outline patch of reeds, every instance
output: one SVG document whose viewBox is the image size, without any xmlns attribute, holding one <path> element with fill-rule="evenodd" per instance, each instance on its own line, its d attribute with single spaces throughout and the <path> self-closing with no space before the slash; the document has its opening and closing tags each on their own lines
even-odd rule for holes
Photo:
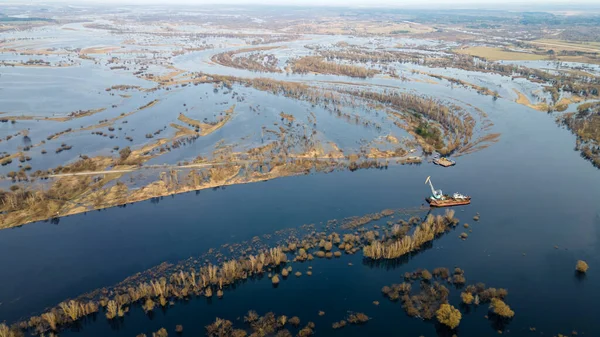
<svg viewBox="0 0 600 337">
<path fill-rule="evenodd" d="M 386 209 L 378 213 L 373 213 L 358 217 L 353 217 L 347 218 L 342 221 L 341 229 L 351 229 L 363 226 L 373 221 L 378 220 L 382 218 L 391 216 L 395 214 L 395 211 L 390 209 Z"/>
<path fill-rule="evenodd" d="M 3 323 L 0 323 L 0 337 L 22 337 L 23 335 L 21 331 L 16 327 L 10 327 Z"/>
<path fill-rule="evenodd" d="M 340 235 L 336 233 L 315 232 L 313 230 L 301 239 L 292 238 L 290 242 L 281 247 L 263 249 L 254 254 L 248 254 L 248 249 L 239 257 L 223 261 L 220 265 L 206 264 L 199 267 L 175 268 L 157 266 L 156 271 L 144 277 L 135 277 L 111 290 L 111 298 L 107 298 L 103 291 L 63 303 L 58 307 L 46 312 L 41 316 L 34 316 L 22 326 L 38 333 L 57 330 L 95 311 L 103 311 L 108 320 L 118 317 L 123 317 L 131 305 L 138 304 L 148 313 L 158 306 L 165 307 L 181 300 L 196 296 L 212 297 L 215 291 L 218 297 L 223 296 L 223 290 L 230 287 L 237 282 L 252 277 L 258 277 L 265 272 L 271 274 L 271 283 L 275 278 L 281 282 L 277 269 L 285 280 L 292 270 L 291 266 L 280 266 L 288 261 L 284 251 L 297 250 L 296 261 L 309 260 L 312 256 L 309 251 L 323 252 L 327 256 L 334 256 L 332 251 L 337 245 L 336 256 L 341 254 L 341 250 L 352 252 L 372 243 L 379 237 L 378 231 L 359 230 L 357 233 Z M 435 219 L 422 226 L 426 228 L 435 228 Z M 422 277 L 427 278 L 427 272 L 421 272 Z M 88 301 L 94 297 L 97 301 Z M 309 267 L 307 275 L 312 272 Z M 293 317 L 289 323 L 293 325 Z M 326 253 L 326 249 L 332 249 Z"/>
<path fill-rule="evenodd" d="M 265 268 L 278 266 L 288 260 L 280 247 L 275 247 L 255 255 L 250 255 L 242 259 L 225 261 L 221 266 L 209 265 L 203 267 L 198 271 L 192 270 L 188 272 L 180 271 L 172 274 L 169 278 L 163 277 L 140 283 L 135 287 L 128 287 L 125 292 L 117 294 L 110 300 L 102 300 L 98 303 L 94 302 L 82 302 L 75 300 L 62 303 L 58 307 L 37 317 L 32 317 L 25 327 L 34 329 L 38 334 L 49 330 L 56 331 L 62 326 L 76 321 L 99 310 L 99 305 L 104 307 L 105 315 L 109 320 L 118 317 L 123 317 L 128 308 L 127 306 L 137 302 L 142 302 L 142 308 L 147 312 L 153 311 L 158 303 L 165 307 L 170 299 L 182 299 L 194 295 L 203 295 L 207 297 L 213 297 L 213 291 L 222 296 L 223 288 L 249 276 L 262 273 Z"/>
<path fill-rule="evenodd" d="M 280 337 L 287 336 L 293 336 L 288 329 L 288 327 L 298 328 L 300 322 L 299 318 L 295 316 L 288 320 L 286 315 L 276 316 L 273 312 L 269 312 L 260 317 L 255 311 L 250 310 L 244 318 L 245 327 L 241 328 L 234 328 L 233 323 L 228 320 L 218 318 L 212 323 L 206 327 L 206 335 L 210 337 L 241 337 L 248 336 L 249 332 L 251 336 L 276 336 Z M 297 332 L 300 336 L 303 332 L 305 337 L 313 333 L 306 334 L 315 327 L 314 323 L 309 322 L 306 327 Z M 250 332 L 247 331 L 249 328 Z"/>
<path fill-rule="evenodd" d="M 454 212 L 449 209 L 443 217 L 439 215 L 435 217 L 430 214 L 423 223 L 416 227 L 411 236 L 405 236 L 401 238 L 397 238 L 389 242 L 374 241 L 363 248 L 363 252 L 364 256 L 374 260 L 381 259 L 395 259 L 413 251 L 417 250 L 424 244 L 432 241 L 435 237 L 452 229 L 457 223 L 457 219 L 454 218 Z"/>
<path fill-rule="evenodd" d="M 351 77 L 356 77 L 363 78 L 372 77 L 379 72 L 379 71 L 359 66 L 339 64 L 334 62 L 326 62 L 323 58 L 316 56 L 305 56 L 292 61 L 291 68 L 294 73 L 299 73 L 303 74 L 313 72 L 324 74 L 328 74 L 343 75 Z"/>
</svg>

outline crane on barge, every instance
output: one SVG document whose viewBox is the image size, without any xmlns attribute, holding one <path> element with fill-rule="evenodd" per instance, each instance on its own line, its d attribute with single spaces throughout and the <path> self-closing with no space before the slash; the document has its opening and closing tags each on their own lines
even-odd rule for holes
<svg viewBox="0 0 600 337">
<path fill-rule="evenodd" d="M 428 176 L 425 182 L 425 184 L 429 183 L 432 192 L 432 196 L 436 199 L 440 199 L 443 197 L 443 193 L 442 190 L 435 190 L 435 189 L 431 181 L 430 176 Z"/>
<path fill-rule="evenodd" d="M 433 185 L 429 175 L 425 182 L 425 184 L 429 183 L 431 190 L 432 196 L 425 199 L 430 205 L 432 207 L 445 207 L 452 206 L 465 205 L 470 204 L 471 197 L 463 195 L 459 193 L 455 193 L 451 196 L 443 194 L 442 190 L 436 190 Z"/>
</svg>

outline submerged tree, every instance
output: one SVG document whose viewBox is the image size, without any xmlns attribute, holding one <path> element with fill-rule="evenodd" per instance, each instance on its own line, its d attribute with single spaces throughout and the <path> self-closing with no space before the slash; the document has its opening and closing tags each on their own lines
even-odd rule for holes
<svg viewBox="0 0 600 337">
<path fill-rule="evenodd" d="M 462 316 L 459 310 L 448 304 L 442 304 L 436 312 L 436 316 L 439 322 L 446 325 L 452 329 L 456 328 L 459 324 Z"/>
<path fill-rule="evenodd" d="M 474 296 L 469 292 L 464 292 L 462 293 L 461 294 L 461 298 L 464 304 L 469 304 L 473 303 L 474 299 Z"/>
<path fill-rule="evenodd" d="M 582 260 L 578 260 L 576 266 L 576 271 L 582 273 L 588 272 L 587 271 L 589 267 L 588 264 L 584 261 Z"/>
<path fill-rule="evenodd" d="M 501 300 L 497 298 L 492 298 L 490 306 L 490 309 L 493 313 L 502 317 L 508 318 L 512 318 L 514 315 L 514 311 L 510 309 L 510 308 L 506 303 Z"/>
</svg>

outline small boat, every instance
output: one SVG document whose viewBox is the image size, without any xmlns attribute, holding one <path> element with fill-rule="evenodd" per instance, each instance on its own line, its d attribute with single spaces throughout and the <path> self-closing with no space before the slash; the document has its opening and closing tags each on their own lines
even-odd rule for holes
<svg viewBox="0 0 600 337">
<path fill-rule="evenodd" d="M 454 166 L 456 163 L 455 161 L 445 157 L 440 157 L 442 158 L 434 158 L 433 161 L 434 164 L 446 167 Z"/>
<path fill-rule="evenodd" d="M 424 199 L 429 203 L 431 207 L 449 207 L 453 206 L 466 205 L 470 204 L 471 200 L 471 196 L 466 196 L 459 193 L 454 193 L 452 196 L 443 194 L 442 190 L 435 190 L 429 176 L 426 180 L 425 184 L 429 183 L 433 195 Z"/>
</svg>

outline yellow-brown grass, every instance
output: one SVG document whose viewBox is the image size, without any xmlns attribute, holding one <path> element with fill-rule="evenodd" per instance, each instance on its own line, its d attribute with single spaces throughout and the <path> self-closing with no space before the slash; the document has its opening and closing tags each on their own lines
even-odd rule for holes
<svg viewBox="0 0 600 337">
<path fill-rule="evenodd" d="M 543 60 L 548 59 L 548 56 L 522 52 L 511 51 L 500 48 L 494 47 L 477 46 L 475 47 L 462 48 L 454 51 L 457 53 L 462 54 L 466 54 L 479 57 L 484 58 L 490 61 L 507 60 Z"/>
</svg>

